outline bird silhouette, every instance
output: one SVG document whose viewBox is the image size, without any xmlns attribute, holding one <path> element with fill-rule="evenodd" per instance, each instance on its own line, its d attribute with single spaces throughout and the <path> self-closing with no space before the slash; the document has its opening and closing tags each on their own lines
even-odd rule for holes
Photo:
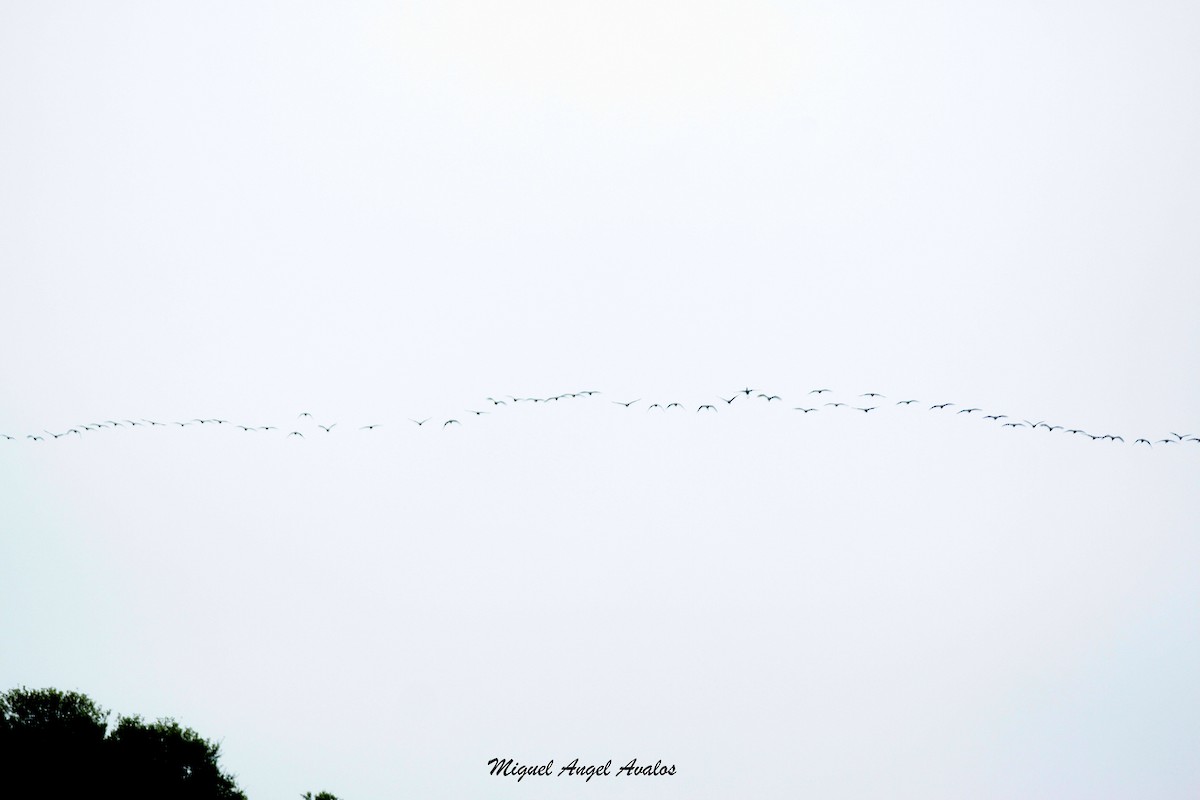
<svg viewBox="0 0 1200 800">
<path fill-rule="evenodd" d="M 318 424 L 317 427 L 321 428 L 327 433 L 331 431 L 333 427 L 337 426 L 337 422 L 327 426 Z"/>
<path fill-rule="evenodd" d="M 447 419 L 443 424 L 443 428 L 451 424 L 457 424 L 462 425 L 457 419 Z"/>
<path fill-rule="evenodd" d="M 621 405 L 627 408 L 639 401 L 641 399 L 637 399 L 633 401 L 624 402 L 620 401 L 611 401 L 615 404 Z"/>
<path fill-rule="evenodd" d="M 795 407 L 793 410 L 798 410 L 804 412 L 805 414 L 817 411 L 820 409 L 812 408 Z"/>
<path fill-rule="evenodd" d="M 430 420 L 432 418 L 428 418 L 421 420 L 411 419 L 409 420 L 420 426 L 421 426 Z"/>
<path fill-rule="evenodd" d="M 708 409 L 716 412 L 717 410 L 715 406 L 709 404 L 705 404 L 698 407 L 697 409 L 697 413 L 704 409 Z"/>
</svg>

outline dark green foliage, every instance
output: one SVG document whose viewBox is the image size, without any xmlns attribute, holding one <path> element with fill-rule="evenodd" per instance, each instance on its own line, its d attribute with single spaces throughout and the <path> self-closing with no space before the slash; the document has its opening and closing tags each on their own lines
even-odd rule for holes
<svg viewBox="0 0 1200 800">
<path fill-rule="evenodd" d="M 340 800 L 336 796 L 328 792 L 322 791 L 315 795 L 310 792 L 306 792 L 301 796 L 303 800 Z"/>
<path fill-rule="evenodd" d="M 219 747 L 190 730 L 167 718 L 148 725 L 138 717 L 121 717 L 112 732 L 107 732 L 108 713 L 82 694 L 51 689 L 33 690 L 22 688 L 0 694 L 0 797 L 75 797 L 87 794 L 131 800 L 174 798 L 181 800 L 246 800 L 230 776 L 218 769 Z"/>
</svg>

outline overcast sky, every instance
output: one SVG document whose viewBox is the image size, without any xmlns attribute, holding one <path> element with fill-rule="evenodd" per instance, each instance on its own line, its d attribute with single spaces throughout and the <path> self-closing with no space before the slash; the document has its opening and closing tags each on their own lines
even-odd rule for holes
<svg viewBox="0 0 1200 800">
<path fill-rule="evenodd" d="M 1200 155 L 1200 9 L 1190 2 L 556 2 L 0 3 L 0 371 L 0 542 L 0 684 L 78 689 L 118 712 L 174 717 L 222 743 L 223 763 L 254 800 L 327 789 L 349 800 L 392 797 L 1195 798 L 1200 790 L 1200 534 L 1195 505 L 1200 443 L 1132 445 L 1200 431 Z M 675 763 L 673 777 L 503 779 L 486 775 L 492 756 L 528 763 Z M 103 428 L 51 440 L 82 422 L 227 419 L 231 423 Z M 1056 430 L 1000 427 L 1022 419 L 1124 437 L 1124 444 Z M 587 389 L 603 393 L 546 403 L 511 401 Z"/>
</svg>

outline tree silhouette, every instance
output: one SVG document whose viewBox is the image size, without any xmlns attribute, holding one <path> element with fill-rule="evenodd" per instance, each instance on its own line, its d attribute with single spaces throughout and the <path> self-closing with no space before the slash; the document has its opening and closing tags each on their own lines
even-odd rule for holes
<svg viewBox="0 0 1200 800">
<path fill-rule="evenodd" d="M 148 725 L 136 716 L 121 716 L 111 733 L 108 729 L 109 713 L 83 694 L 52 689 L 31 690 L 23 687 L 0 694 L 0 797 L 72 797 L 97 794 L 131 800 L 174 798 L 181 800 L 247 800 L 232 778 L 218 768 L 219 746 L 168 718 Z"/>
</svg>

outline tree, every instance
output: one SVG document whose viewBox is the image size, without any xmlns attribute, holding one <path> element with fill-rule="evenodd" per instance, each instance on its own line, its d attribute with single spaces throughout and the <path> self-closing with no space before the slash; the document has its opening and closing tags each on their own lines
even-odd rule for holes
<svg viewBox="0 0 1200 800">
<path fill-rule="evenodd" d="M 77 797 L 87 793 L 133 800 L 173 798 L 180 800 L 247 800 L 230 775 L 220 771 L 219 746 L 168 718 L 147 725 L 140 717 L 121 716 L 112 732 L 108 730 L 109 713 L 83 694 L 52 689 L 31 690 L 23 687 L 0 694 L 0 797 Z"/>
</svg>

